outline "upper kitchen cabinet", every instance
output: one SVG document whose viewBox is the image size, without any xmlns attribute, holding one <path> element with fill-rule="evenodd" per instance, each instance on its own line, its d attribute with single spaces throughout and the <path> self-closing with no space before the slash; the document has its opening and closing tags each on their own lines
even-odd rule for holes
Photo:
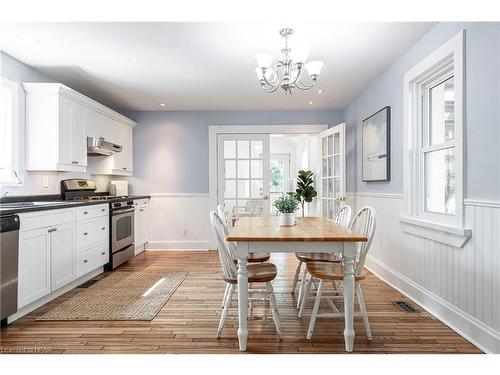
<svg viewBox="0 0 500 375">
<path fill-rule="evenodd" d="M 116 112 L 93 100 L 61 84 L 55 83 L 22 83 L 26 93 L 26 133 L 27 155 L 27 170 L 86 172 L 95 174 L 120 175 L 132 175 L 132 130 L 136 123 Z M 100 157 L 87 155 L 87 137 L 103 138 L 107 141 L 118 144 L 122 146 L 122 152 L 109 156 Z"/>
</svg>

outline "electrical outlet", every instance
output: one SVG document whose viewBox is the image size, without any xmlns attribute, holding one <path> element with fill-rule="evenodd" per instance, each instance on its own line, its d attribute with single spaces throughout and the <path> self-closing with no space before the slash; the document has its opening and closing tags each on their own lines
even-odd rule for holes
<svg viewBox="0 0 500 375">
<path fill-rule="evenodd" d="M 48 176 L 43 176 L 43 182 L 42 187 L 44 188 L 48 188 L 49 186 L 49 181 Z"/>
<path fill-rule="evenodd" d="M 187 237 L 188 235 L 188 230 L 186 229 L 184 229 L 183 233 L 184 237 Z"/>
</svg>

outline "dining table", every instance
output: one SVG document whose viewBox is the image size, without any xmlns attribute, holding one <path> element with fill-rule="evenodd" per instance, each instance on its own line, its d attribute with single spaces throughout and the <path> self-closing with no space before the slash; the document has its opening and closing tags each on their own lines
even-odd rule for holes
<svg viewBox="0 0 500 375">
<path fill-rule="evenodd" d="M 345 227 L 339 225 L 329 219 L 321 217 L 300 217 L 295 219 L 295 226 L 281 226 L 279 216 L 269 217 L 245 217 L 237 220 L 228 235 L 227 240 L 236 243 L 236 254 L 238 266 L 237 280 L 238 298 L 238 332 L 239 348 L 242 352 L 247 350 L 248 329 L 247 325 L 248 307 L 248 288 L 247 259 L 250 253 L 309 253 L 320 252 L 341 254 L 343 263 L 343 293 L 345 321 L 344 330 L 345 349 L 349 352 L 353 351 L 355 333 L 354 328 L 354 268 L 358 244 L 368 240 L 366 236 L 356 233 Z"/>
</svg>

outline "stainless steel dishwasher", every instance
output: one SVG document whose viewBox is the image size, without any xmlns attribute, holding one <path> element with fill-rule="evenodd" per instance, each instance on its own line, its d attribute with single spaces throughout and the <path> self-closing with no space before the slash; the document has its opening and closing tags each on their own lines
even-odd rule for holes
<svg viewBox="0 0 500 375">
<path fill-rule="evenodd" d="M 18 266 L 19 230 L 20 224 L 19 217 L 15 215 L 0 216 L 0 312 L 2 325 L 7 323 L 6 318 L 17 311 L 17 302 Z"/>
</svg>

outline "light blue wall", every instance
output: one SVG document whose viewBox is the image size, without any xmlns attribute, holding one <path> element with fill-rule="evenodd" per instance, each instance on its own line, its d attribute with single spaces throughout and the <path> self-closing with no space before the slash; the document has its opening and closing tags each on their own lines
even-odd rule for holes
<svg viewBox="0 0 500 375">
<path fill-rule="evenodd" d="M 465 184 L 465 197 L 471 199 L 500 200 L 500 23 L 439 23 L 374 81 L 343 110 L 343 119 L 347 124 L 348 170 L 347 177 L 347 191 L 392 193 L 401 194 L 403 189 L 403 77 L 406 72 L 462 29 L 466 29 L 466 113 L 465 134 L 466 144 L 465 165 L 466 169 Z M 360 131 L 361 121 L 387 105 L 391 106 L 392 117 L 391 126 L 391 182 L 361 182 L 361 136 Z"/>
<path fill-rule="evenodd" d="M 304 124 L 321 124 L 334 125 L 341 122 L 341 112 L 333 111 L 212 111 L 178 112 L 131 112 L 126 115 L 140 123 L 134 129 L 134 177 L 130 180 L 132 193 L 209 193 L 208 182 L 209 178 L 208 167 L 208 125 L 281 125 Z"/>
</svg>

